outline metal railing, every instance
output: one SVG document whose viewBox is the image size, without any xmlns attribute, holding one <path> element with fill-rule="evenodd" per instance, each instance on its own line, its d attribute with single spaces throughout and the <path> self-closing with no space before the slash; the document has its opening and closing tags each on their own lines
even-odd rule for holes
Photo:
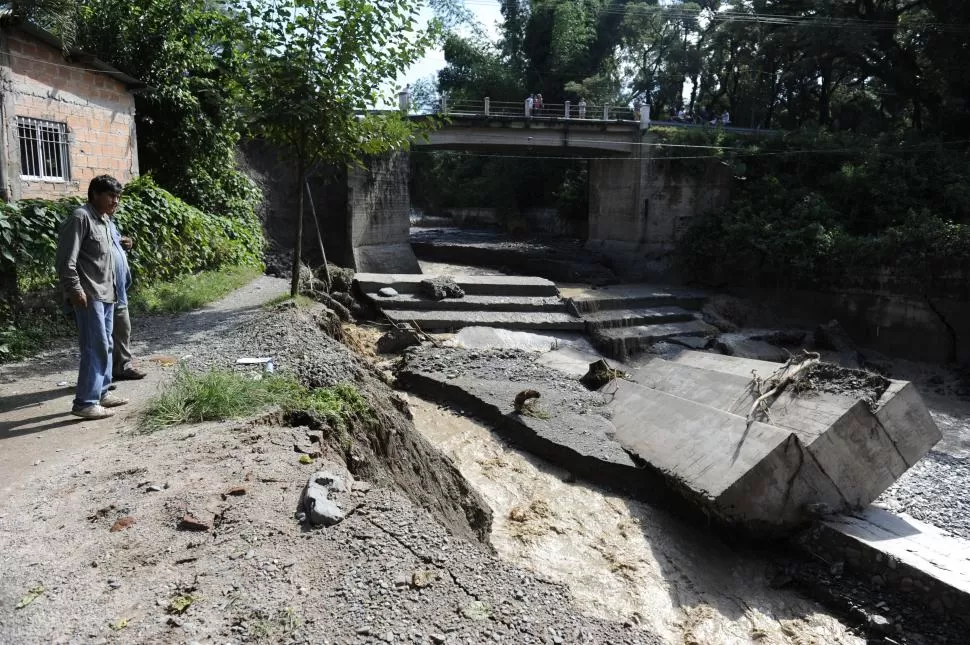
<svg viewBox="0 0 970 645">
<path fill-rule="evenodd" d="M 649 109 L 645 108 L 638 112 L 629 107 L 622 106 L 587 104 L 579 102 L 551 103 L 543 103 L 540 108 L 533 100 L 531 107 L 527 101 L 495 101 L 487 97 L 480 101 L 452 101 L 446 96 L 442 96 L 436 109 L 436 113 L 453 115 L 513 117 L 536 119 L 556 119 L 614 121 L 641 122 L 645 120 L 649 123 Z M 399 97 L 401 109 L 409 111 L 410 99 L 407 94 L 402 93 Z"/>
</svg>

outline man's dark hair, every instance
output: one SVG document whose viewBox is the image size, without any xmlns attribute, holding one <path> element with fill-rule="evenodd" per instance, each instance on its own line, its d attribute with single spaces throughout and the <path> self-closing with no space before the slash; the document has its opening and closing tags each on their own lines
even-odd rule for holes
<svg viewBox="0 0 970 645">
<path fill-rule="evenodd" d="M 88 198 L 90 202 L 96 194 L 110 193 L 120 195 L 123 190 L 122 184 L 116 179 L 109 175 L 101 175 L 92 179 L 89 185 L 88 192 Z"/>
</svg>

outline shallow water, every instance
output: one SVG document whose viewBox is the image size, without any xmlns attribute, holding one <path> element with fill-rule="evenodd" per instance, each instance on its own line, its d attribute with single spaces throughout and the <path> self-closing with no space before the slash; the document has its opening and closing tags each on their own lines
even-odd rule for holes
<svg viewBox="0 0 970 645">
<path fill-rule="evenodd" d="M 864 642 L 818 605 L 790 591 L 771 589 L 765 577 L 767 560 L 737 552 L 718 541 L 649 506 L 573 480 L 566 472 L 507 446 L 483 425 L 435 404 L 412 397 L 411 404 L 417 429 L 449 456 L 490 505 L 494 513 L 492 544 L 503 558 L 568 586 L 579 609 L 593 616 L 639 624 L 661 635 L 667 642 L 726 645 L 747 643 L 824 644 Z"/>
</svg>

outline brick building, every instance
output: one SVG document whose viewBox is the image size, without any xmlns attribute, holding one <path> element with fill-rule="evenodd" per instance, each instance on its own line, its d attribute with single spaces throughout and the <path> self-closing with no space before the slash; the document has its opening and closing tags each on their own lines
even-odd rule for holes
<svg viewBox="0 0 970 645">
<path fill-rule="evenodd" d="M 134 98 L 132 92 L 145 87 L 142 83 L 88 54 L 67 49 L 52 35 L 32 25 L 21 24 L 0 27 L 0 196 L 8 200 L 86 195 L 89 179 L 101 174 L 111 174 L 124 183 L 138 175 Z"/>
</svg>

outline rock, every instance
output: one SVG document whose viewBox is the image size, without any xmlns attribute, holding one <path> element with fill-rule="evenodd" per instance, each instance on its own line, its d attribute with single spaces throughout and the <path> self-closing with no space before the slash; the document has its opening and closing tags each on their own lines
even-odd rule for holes
<svg viewBox="0 0 970 645">
<path fill-rule="evenodd" d="M 379 354 L 386 354 L 399 353 L 408 347 L 419 345 L 421 344 L 421 337 L 417 331 L 408 326 L 403 326 L 399 327 L 394 327 L 379 338 L 376 344 L 376 349 Z"/>
<path fill-rule="evenodd" d="M 714 346 L 720 353 L 744 358 L 782 363 L 788 360 L 790 354 L 785 350 L 763 341 L 751 339 L 742 334 L 724 334 L 717 339 Z"/>
<path fill-rule="evenodd" d="M 389 287 L 384 287 L 378 290 L 378 295 L 385 297 L 393 297 L 399 295 L 397 291 L 393 288 Z"/>
<path fill-rule="evenodd" d="M 185 514 L 177 526 L 178 530 L 197 531 L 207 531 L 211 529 L 211 525 L 197 518 L 190 514 Z"/>
<path fill-rule="evenodd" d="M 344 477 L 325 471 L 318 471 L 311 476 L 304 490 L 301 502 L 301 506 L 312 526 L 332 526 L 343 520 L 346 515 L 333 498 L 338 496 L 343 497 L 349 491 L 349 487 Z"/>
<path fill-rule="evenodd" d="M 231 488 L 223 494 L 223 500 L 230 496 L 240 496 L 245 495 L 247 491 L 245 487 L 239 486 Z"/>
<path fill-rule="evenodd" d="M 127 516 L 119 519 L 114 523 L 110 529 L 110 532 L 117 532 L 128 528 L 136 523 L 135 517 Z"/>
<path fill-rule="evenodd" d="M 433 278 L 421 280 L 420 285 L 421 292 L 435 300 L 441 300 L 447 298 L 461 298 L 465 295 L 463 290 L 451 276 L 440 276 Z"/>
<path fill-rule="evenodd" d="M 715 327 L 722 332 L 732 333 L 739 331 L 739 326 L 728 320 L 719 313 L 712 304 L 707 304 L 702 307 L 701 312 L 703 321 Z"/>
<path fill-rule="evenodd" d="M 590 363 L 588 371 L 584 376 L 580 378 L 580 382 L 588 389 L 592 391 L 597 391 L 602 387 L 611 381 L 617 378 L 622 378 L 627 375 L 621 371 L 610 367 L 606 361 L 601 359 L 597 361 Z"/>
<path fill-rule="evenodd" d="M 491 614 L 491 609 L 489 605 L 480 601 L 472 601 L 461 607 L 460 611 L 463 616 L 471 620 L 479 621 L 488 619 Z"/>
<path fill-rule="evenodd" d="M 446 641 L 446 635 L 439 633 L 431 633 L 430 636 L 431 641 L 435 643 L 441 644 Z"/>
</svg>

